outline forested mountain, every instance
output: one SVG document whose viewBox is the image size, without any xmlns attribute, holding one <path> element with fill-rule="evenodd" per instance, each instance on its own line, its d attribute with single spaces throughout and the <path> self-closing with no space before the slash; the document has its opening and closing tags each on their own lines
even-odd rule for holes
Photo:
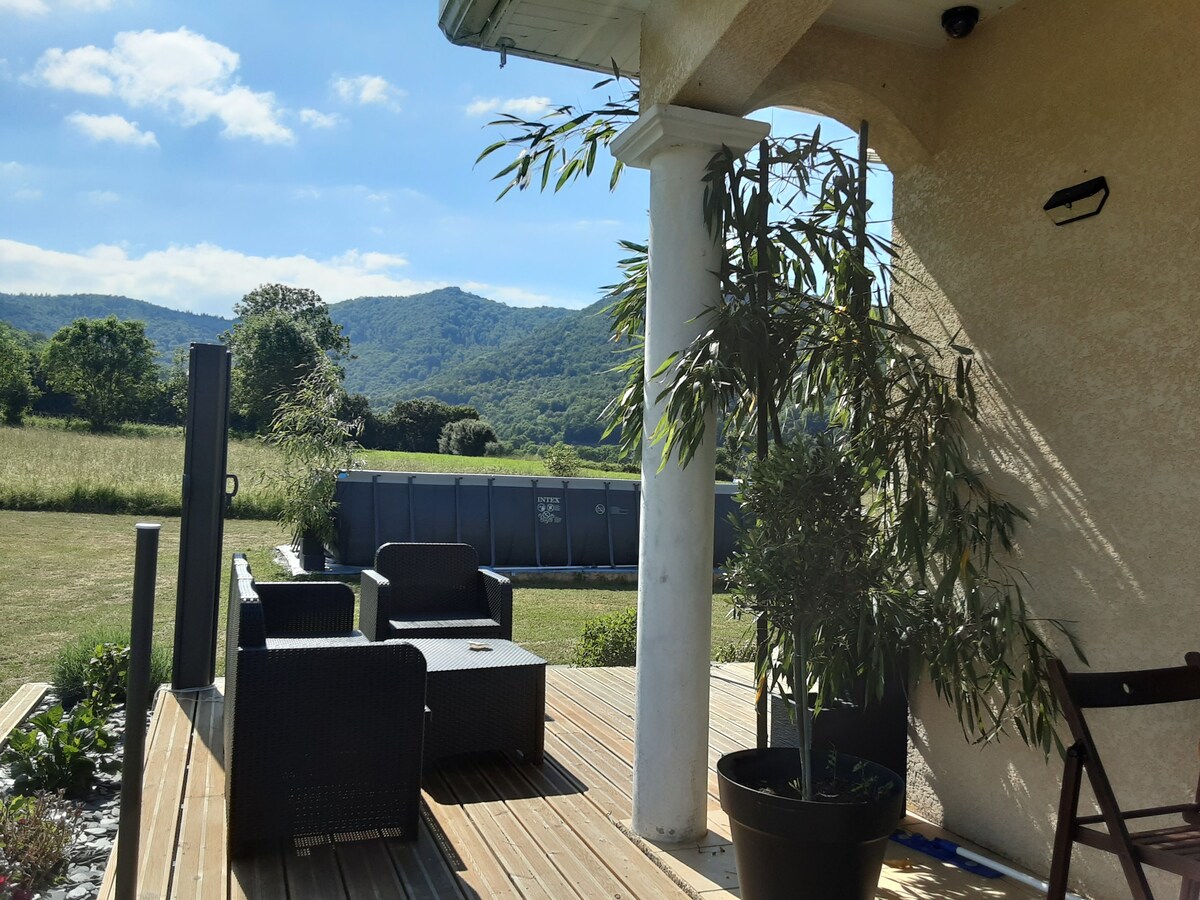
<svg viewBox="0 0 1200 900">
<path fill-rule="evenodd" d="M 396 400 L 432 397 L 449 403 L 474 405 L 505 441 L 545 443 L 562 440 L 578 444 L 598 444 L 603 428 L 598 416 L 623 382 L 611 369 L 622 359 L 607 340 L 608 321 L 599 303 L 584 310 L 510 307 L 452 287 L 409 297 L 365 297 L 329 305 L 330 315 L 350 339 L 353 359 L 345 361 L 347 391 L 367 395 L 376 409 L 385 409 Z M 46 338 L 78 317 L 136 319 L 146 323 L 146 332 L 168 362 L 173 348 L 195 341 L 214 341 L 233 324 L 232 320 L 171 310 L 131 298 L 94 295 L 57 296 L 0 294 L 0 320 Z"/>
<path fill-rule="evenodd" d="M 625 358 L 608 339 L 608 318 L 603 312 L 605 302 L 601 302 L 481 353 L 475 354 L 429 378 L 423 387 L 428 394 L 447 403 L 472 405 L 488 418 L 504 439 L 545 443 L 560 439 L 573 444 L 598 445 L 605 427 L 600 415 L 622 386 L 624 377 L 612 370 Z"/>
<path fill-rule="evenodd" d="M 329 305 L 330 315 L 351 341 L 351 352 L 358 358 L 347 363 L 346 390 L 367 395 L 378 405 L 427 393 L 426 380 L 478 354 L 529 334 L 545 324 L 577 317 L 579 312 L 557 307 L 521 308 L 507 306 L 451 287 L 408 297 L 365 297 Z"/>
<path fill-rule="evenodd" d="M 138 320 L 145 323 L 147 336 L 154 342 L 164 361 L 169 361 L 175 347 L 185 347 L 192 342 L 216 342 L 221 333 L 231 326 L 232 321 L 215 316 L 198 314 L 165 308 L 143 301 L 121 296 L 87 294 L 69 295 L 0 294 L 0 319 L 19 329 L 46 338 L 78 318 L 103 318 L 113 314 L 123 320 Z"/>
</svg>

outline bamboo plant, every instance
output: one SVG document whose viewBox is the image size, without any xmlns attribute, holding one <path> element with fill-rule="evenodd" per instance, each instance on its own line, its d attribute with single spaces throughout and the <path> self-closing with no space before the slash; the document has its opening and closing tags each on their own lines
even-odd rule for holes
<svg viewBox="0 0 1200 900">
<path fill-rule="evenodd" d="M 826 429 L 822 469 L 833 446 L 857 480 L 857 502 L 847 498 L 848 514 L 872 532 L 866 544 L 876 572 L 869 589 L 844 591 L 840 616 L 822 601 L 823 616 L 801 648 L 806 659 L 793 668 L 791 622 L 767 615 L 772 642 L 786 651 L 760 661 L 761 674 L 775 687 L 788 684 L 796 697 L 819 685 L 818 705 L 857 680 L 876 698 L 901 654 L 954 710 L 967 736 L 986 741 L 1011 728 L 1048 754 L 1054 745 L 1057 705 L 1046 682 L 1049 632 L 1059 632 L 1083 656 L 1063 621 L 1033 618 L 1025 603 L 1022 574 L 1010 559 L 1016 532 L 1026 513 L 992 487 L 968 452 L 968 435 L 978 422 L 974 352 L 955 338 L 935 340 L 906 323 L 893 245 L 868 231 L 866 122 L 858 153 L 851 155 L 819 135 L 768 139 L 743 158 L 724 150 L 714 157 L 706 174 L 705 217 L 724 252 L 720 274 L 721 300 L 702 315 L 702 333 L 658 365 L 654 377 L 666 376 L 665 411 L 652 437 L 686 466 L 705 439 L 706 412 L 716 410 L 726 443 L 754 446 L 759 466 L 767 465 L 773 447 L 788 444 L 788 421 L 806 414 Z M 589 111 L 563 106 L 537 122 L 505 117 L 510 136 L 485 150 L 481 159 L 505 147 L 520 149 L 517 159 L 498 175 L 519 189 L 553 184 L 556 191 L 581 175 L 636 108 L 636 92 Z M 647 247 L 627 241 L 622 280 L 610 289 L 613 338 L 632 350 L 626 363 L 627 385 L 610 406 L 611 424 L 631 452 L 641 439 L 645 369 L 640 347 L 645 325 Z M 775 605 L 739 587 L 742 610 L 760 613 Z"/>
<path fill-rule="evenodd" d="M 335 509 L 334 497 L 338 473 L 356 466 L 354 435 L 358 432 L 359 423 L 344 421 L 339 414 L 343 394 L 337 367 L 323 356 L 313 370 L 302 378 L 296 389 L 283 398 L 279 405 L 266 440 L 280 449 L 283 460 L 281 479 L 284 489 L 284 499 L 280 517 L 281 523 L 291 531 L 294 546 L 299 548 L 304 537 L 312 537 L 327 545 L 336 538 L 333 514 Z"/>
</svg>

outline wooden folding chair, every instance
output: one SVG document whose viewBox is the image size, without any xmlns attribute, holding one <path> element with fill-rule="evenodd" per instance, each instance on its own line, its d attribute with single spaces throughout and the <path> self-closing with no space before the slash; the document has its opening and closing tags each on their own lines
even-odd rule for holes
<svg viewBox="0 0 1200 900">
<path fill-rule="evenodd" d="M 1200 900 L 1200 783 L 1194 803 L 1121 811 L 1084 716 L 1084 709 L 1127 707 L 1200 699 L 1200 653 L 1190 652 L 1183 667 L 1104 673 L 1068 673 L 1059 659 L 1050 660 L 1050 684 L 1059 701 L 1075 743 L 1067 751 L 1047 900 L 1064 900 L 1073 844 L 1079 843 L 1117 855 L 1134 900 L 1154 900 L 1142 866 L 1147 865 L 1183 876 L 1180 900 Z M 1077 815 L 1082 775 L 1085 770 L 1102 814 L 1086 816 Z M 1174 824 L 1142 831 L 1130 831 L 1128 822 L 1162 816 L 1181 816 Z"/>
</svg>

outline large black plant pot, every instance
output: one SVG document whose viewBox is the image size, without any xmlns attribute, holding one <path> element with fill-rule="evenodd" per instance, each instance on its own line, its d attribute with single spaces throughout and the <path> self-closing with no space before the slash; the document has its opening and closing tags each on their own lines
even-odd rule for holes
<svg viewBox="0 0 1200 900">
<path fill-rule="evenodd" d="M 784 784 L 800 776 L 799 752 L 789 747 L 738 751 L 724 756 L 717 762 L 721 806 L 729 817 L 742 899 L 747 900 L 873 900 L 888 840 L 901 819 L 904 804 L 903 783 L 897 774 L 879 765 L 838 753 L 836 760 L 838 778 L 857 784 L 864 773 L 875 785 L 891 787 L 886 796 L 861 802 L 809 802 L 758 790 L 764 784 Z M 829 760 L 827 754 L 814 755 L 814 768 L 818 781 Z M 864 768 L 862 775 L 853 771 L 860 762 Z"/>
<path fill-rule="evenodd" d="M 309 572 L 320 572 L 326 570 L 326 555 L 324 543 L 320 538 L 307 532 L 301 537 L 300 546 L 300 560 L 302 568 Z"/>
</svg>

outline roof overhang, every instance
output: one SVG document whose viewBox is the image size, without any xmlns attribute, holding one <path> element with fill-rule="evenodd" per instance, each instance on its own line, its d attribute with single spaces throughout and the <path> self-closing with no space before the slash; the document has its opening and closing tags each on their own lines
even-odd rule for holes
<svg viewBox="0 0 1200 900">
<path fill-rule="evenodd" d="M 635 77 L 640 71 L 640 30 L 642 17 L 652 0 L 440 0 L 439 25 L 451 43 L 495 51 L 504 46 L 510 54 L 591 70 L 611 71 L 614 61 L 622 73 Z M 817 21 L 909 45 L 937 48 L 950 41 L 941 28 L 941 11 L 957 4 L 951 0 L 834 0 Z M 972 0 L 983 21 L 1013 4 L 1014 0 Z"/>
<path fill-rule="evenodd" d="M 638 74 L 641 20 L 650 0 L 553 0 L 534 3 L 527 0 L 440 0 L 439 25 L 451 43 L 499 52 L 503 46 L 509 54 L 585 69 L 610 72 L 615 64 L 623 74 Z"/>
</svg>

